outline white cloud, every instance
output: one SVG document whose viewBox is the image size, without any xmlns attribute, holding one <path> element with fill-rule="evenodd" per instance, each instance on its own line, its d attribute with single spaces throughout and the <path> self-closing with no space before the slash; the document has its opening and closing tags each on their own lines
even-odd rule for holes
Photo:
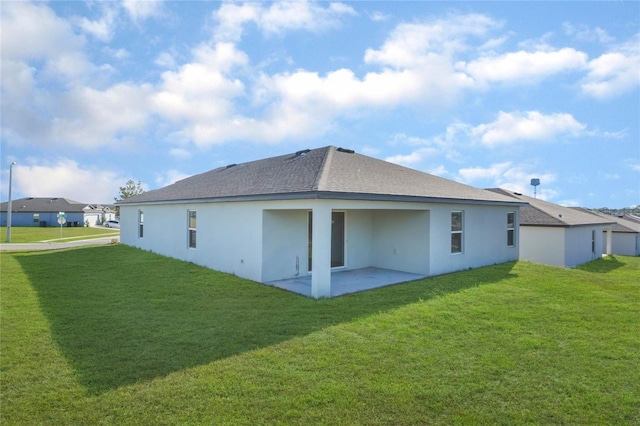
<svg viewBox="0 0 640 426">
<path fill-rule="evenodd" d="M 434 167 L 427 170 L 427 173 L 438 176 L 443 177 L 448 175 L 449 173 L 445 166 L 444 165 L 441 165 Z"/>
<path fill-rule="evenodd" d="M 171 170 L 167 170 L 160 174 L 156 174 L 155 182 L 158 188 L 170 185 L 178 181 L 186 178 L 192 176 L 173 169 L 169 169 Z"/>
<path fill-rule="evenodd" d="M 616 39 L 608 35 L 607 31 L 599 27 L 591 28 L 586 25 L 580 25 L 576 26 L 567 21 L 562 25 L 566 35 L 573 37 L 577 40 L 584 41 L 596 41 L 603 44 L 612 42 Z"/>
<path fill-rule="evenodd" d="M 102 50 L 107 54 L 118 60 L 121 60 L 129 58 L 131 56 L 129 52 L 125 49 L 121 48 L 117 49 L 114 49 L 107 47 Z"/>
<path fill-rule="evenodd" d="M 530 111 L 525 114 L 518 112 L 509 113 L 500 111 L 496 120 L 492 123 L 479 125 L 471 130 L 471 134 L 485 145 L 491 147 L 503 144 L 507 144 L 518 141 L 527 141 L 550 142 L 562 135 L 570 135 L 575 136 L 581 133 L 587 126 L 578 122 L 571 114 L 563 113 L 556 113 L 549 115 L 545 115 L 537 111 Z"/>
<path fill-rule="evenodd" d="M 458 179 L 462 182 L 476 186 L 486 188 L 493 188 L 495 187 L 528 195 L 533 195 L 533 190 L 530 184 L 531 178 L 539 178 L 542 185 L 538 187 L 539 198 L 550 199 L 556 197 L 558 193 L 550 185 L 557 180 L 555 174 L 547 172 L 541 173 L 531 170 L 536 166 L 528 165 L 516 165 L 511 162 L 494 163 L 488 167 L 471 167 L 458 170 Z M 544 188 L 544 195 L 542 195 L 542 188 Z"/>
<path fill-rule="evenodd" d="M 559 50 L 549 51 L 536 51 L 532 52 L 524 51 L 512 52 L 501 55 L 485 56 L 467 63 L 462 62 L 456 65 L 459 70 L 463 70 L 481 84 L 485 84 L 489 82 L 514 82 L 520 84 L 529 84 L 547 76 L 571 70 L 582 69 L 587 65 L 587 55 L 572 48 L 564 48 Z"/>
<path fill-rule="evenodd" d="M 77 87 L 63 94 L 55 94 L 48 93 L 30 96 L 24 100 L 12 104 L 11 108 L 6 108 L 3 97 L 3 136 L 13 143 L 64 149 L 75 147 L 90 149 L 107 146 L 117 149 L 123 146 L 131 146 L 137 143 L 133 138 L 135 134 L 142 131 L 146 126 L 150 117 L 148 110 L 148 100 L 151 90 L 150 86 L 139 86 L 128 84 L 119 84 L 103 90 L 97 90 L 87 87 Z"/>
<path fill-rule="evenodd" d="M 587 94 L 596 98 L 609 98 L 623 94 L 637 87 L 640 83 L 640 35 L 637 35 L 628 42 L 615 48 L 615 49 L 592 60 L 588 64 L 589 71 L 582 84 L 582 90 Z"/>
<path fill-rule="evenodd" d="M 174 157 L 182 159 L 187 159 L 192 157 L 192 153 L 189 151 L 185 149 L 181 148 L 174 148 L 170 149 L 169 154 Z"/>
<path fill-rule="evenodd" d="M 154 62 L 157 65 L 163 68 L 166 68 L 171 69 L 176 67 L 176 63 L 173 55 L 167 52 L 163 52 L 159 54 Z"/>
<path fill-rule="evenodd" d="M 85 167 L 70 159 L 62 158 L 52 162 L 33 162 L 23 165 L 19 164 L 14 167 L 13 181 L 16 198 L 29 197 L 62 197 L 81 202 L 92 203 L 113 203 L 113 199 L 118 193 L 118 187 L 127 180 L 111 171 L 98 167 Z"/>
<path fill-rule="evenodd" d="M 238 42 L 242 37 L 243 27 L 246 22 L 257 22 L 262 9 L 256 4 L 245 3 L 240 5 L 235 3 L 223 3 L 215 14 L 218 24 L 215 36 L 216 40 Z"/>
<path fill-rule="evenodd" d="M 95 70 L 95 66 L 90 63 L 82 50 L 86 44 L 84 38 L 75 34 L 68 22 L 56 16 L 46 5 L 34 4 L 23 2 L 5 2 L 2 6 L 2 11 L 0 25 L 2 29 L 2 37 L 0 37 L 0 48 L 3 67 L 3 89 L 6 71 L 3 65 L 8 62 L 22 63 L 26 64 L 30 61 L 44 61 L 41 73 L 55 80 L 65 81 L 67 85 Z"/>
<path fill-rule="evenodd" d="M 110 41 L 114 35 L 115 25 L 117 14 L 116 10 L 109 5 L 109 3 L 103 3 L 102 5 L 103 14 L 101 18 L 96 20 L 91 20 L 85 17 L 76 17 L 72 19 L 82 31 L 104 42 Z"/>
<path fill-rule="evenodd" d="M 371 20 L 375 22 L 381 22 L 389 20 L 391 16 L 382 12 L 378 11 L 374 11 L 368 14 L 368 15 Z"/>
<path fill-rule="evenodd" d="M 224 3 L 215 14 L 218 25 L 215 31 L 215 40 L 226 41 L 240 41 L 245 24 L 252 22 L 265 34 L 281 34 L 288 31 L 302 30 L 313 32 L 318 32 L 333 28 L 340 24 L 340 18 L 345 15 L 355 15 L 354 9 L 342 3 L 329 3 L 327 8 L 318 3 L 305 1 L 272 2 L 268 8 L 256 3 L 244 3 L 240 5 L 232 3 Z"/>
<path fill-rule="evenodd" d="M 213 48 L 203 45 L 193 50 L 194 62 L 183 65 L 176 71 L 166 71 L 162 76 L 163 81 L 160 89 L 153 97 L 154 109 L 163 116 L 177 122 L 184 122 L 183 138 L 192 139 L 198 144 L 219 143 L 229 139 L 224 130 L 233 122 L 235 113 L 232 100 L 244 94 L 244 85 L 241 80 L 229 76 L 231 69 L 246 64 L 247 56 L 228 43 L 219 43 Z"/>
<path fill-rule="evenodd" d="M 459 173 L 464 182 L 472 182 L 480 180 L 498 181 L 513 164 L 510 162 L 500 163 L 494 164 L 487 168 L 481 167 L 475 167 L 460 169 Z"/>
<path fill-rule="evenodd" d="M 133 21 L 136 22 L 142 21 L 149 18 L 162 16 L 163 4 L 163 0 L 123 0 L 122 6 Z"/>
<path fill-rule="evenodd" d="M 454 54 L 469 49 L 467 39 L 474 36 L 479 37 L 485 36 L 489 30 L 499 27 L 499 23 L 484 15 L 471 14 L 467 15 L 453 15 L 447 18 L 425 23 L 403 23 L 396 27 L 380 49 L 367 49 L 365 56 L 365 62 L 371 64 L 378 64 L 395 68 L 415 68 L 430 62 L 434 56 L 440 56 L 449 57 Z"/>
<path fill-rule="evenodd" d="M 423 162 L 427 158 L 433 156 L 437 153 L 437 149 L 425 147 L 427 148 L 420 148 L 407 155 L 396 155 L 385 158 L 385 161 L 409 167 L 415 168 L 415 165 Z"/>
<path fill-rule="evenodd" d="M 138 86 L 130 84 L 118 84 L 102 91 L 86 87 L 75 89 L 61 97 L 55 116 L 51 119 L 51 132 L 50 137 L 56 144 L 69 144 L 85 148 L 93 148 L 106 145 L 125 145 L 130 145 L 136 142 L 127 138 L 122 139 L 119 135 L 128 133 L 129 137 L 145 128 L 149 120 L 148 105 L 148 99 L 152 88 L 148 85 Z"/>
</svg>

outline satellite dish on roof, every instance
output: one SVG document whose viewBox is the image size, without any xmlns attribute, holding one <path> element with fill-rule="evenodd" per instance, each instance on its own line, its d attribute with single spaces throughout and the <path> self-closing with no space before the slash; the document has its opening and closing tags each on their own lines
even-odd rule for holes
<svg viewBox="0 0 640 426">
<path fill-rule="evenodd" d="M 530 182 L 530 183 L 534 188 L 534 198 L 536 198 L 537 192 L 537 186 L 541 185 L 540 184 L 540 179 L 538 178 L 532 178 Z"/>
</svg>

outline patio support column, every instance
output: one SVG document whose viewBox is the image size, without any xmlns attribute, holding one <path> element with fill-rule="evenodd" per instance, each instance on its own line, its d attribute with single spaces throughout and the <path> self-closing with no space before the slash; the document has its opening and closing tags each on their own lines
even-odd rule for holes
<svg viewBox="0 0 640 426">
<path fill-rule="evenodd" d="M 610 226 L 606 228 L 606 233 L 605 231 L 606 237 L 606 250 L 605 255 L 610 255 L 612 251 L 612 226 Z"/>
<path fill-rule="evenodd" d="M 320 204 L 313 208 L 312 235 L 312 267 L 311 294 L 313 298 L 331 297 L 331 228 L 332 210 L 330 205 L 324 204 Z"/>
</svg>

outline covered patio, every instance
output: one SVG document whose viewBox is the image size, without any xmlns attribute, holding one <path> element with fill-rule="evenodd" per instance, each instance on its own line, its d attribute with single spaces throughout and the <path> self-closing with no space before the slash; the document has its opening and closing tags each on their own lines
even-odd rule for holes
<svg viewBox="0 0 640 426">
<path fill-rule="evenodd" d="M 407 282 L 425 278 L 425 275 L 416 274 L 373 267 L 364 268 L 352 270 L 340 270 L 331 272 L 331 297 L 373 289 L 385 286 Z M 289 279 L 277 280 L 265 283 L 267 285 L 279 288 L 309 297 L 312 297 L 312 275 Z"/>
</svg>

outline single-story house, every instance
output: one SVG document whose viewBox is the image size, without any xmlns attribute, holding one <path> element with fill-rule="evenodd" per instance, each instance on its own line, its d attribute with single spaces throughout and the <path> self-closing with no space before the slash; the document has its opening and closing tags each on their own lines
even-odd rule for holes
<svg viewBox="0 0 640 426">
<path fill-rule="evenodd" d="M 84 226 L 84 208 L 87 204 L 63 198 L 47 197 L 29 197 L 13 200 L 12 201 L 11 225 L 16 227 L 35 226 L 60 226 L 58 223 L 58 214 L 64 211 L 66 221 L 65 226 Z M 8 201 L 0 204 L 0 222 L 3 226 L 7 226 L 7 217 Z"/>
<path fill-rule="evenodd" d="M 239 164 L 232 164 L 184 179 L 168 186 L 120 201 L 121 243 L 197 264 L 259 282 L 276 286 L 317 298 L 334 296 L 363 289 L 471 268 L 517 260 L 519 207 L 525 203 L 508 196 L 476 188 L 356 153 L 351 150 L 330 146 Z M 350 271 L 352 280 L 338 285 L 338 278 Z M 390 281 L 376 280 L 386 274 L 395 278 Z"/>
<path fill-rule="evenodd" d="M 116 211 L 115 206 L 111 205 L 93 204 L 88 204 L 83 208 L 84 214 L 84 224 L 90 226 L 94 226 L 101 225 L 108 220 L 112 220 L 116 218 Z"/>
<path fill-rule="evenodd" d="M 640 256 L 640 222 L 629 219 L 627 215 L 621 217 L 609 215 L 593 210 L 582 208 L 574 208 L 577 210 L 592 214 L 605 219 L 615 221 L 612 227 L 612 231 L 611 254 L 616 254 L 630 256 Z"/>
<path fill-rule="evenodd" d="M 529 203 L 520 208 L 520 259 L 540 263 L 564 267 L 573 267 L 596 259 L 605 254 L 611 254 L 611 240 L 612 228 L 615 222 L 611 220 L 535 198 L 526 196 L 520 193 L 495 188 L 489 190 L 496 193 L 511 197 L 519 201 Z"/>
</svg>

